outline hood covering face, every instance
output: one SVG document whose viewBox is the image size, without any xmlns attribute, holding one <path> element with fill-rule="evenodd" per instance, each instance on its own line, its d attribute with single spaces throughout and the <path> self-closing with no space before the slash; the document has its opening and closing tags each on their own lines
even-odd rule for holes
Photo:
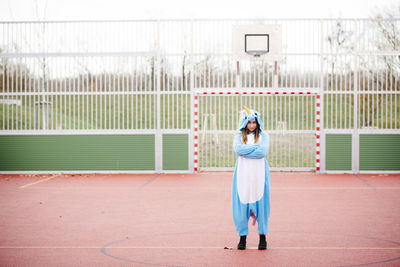
<svg viewBox="0 0 400 267">
<path fill-rule="evenodd" d="M 246 128 L 248 122 L 252 122 L 252 121 L 256 120 L 259 126 L 260 132 L 261 133 L 263 128 L 263 124 L 261 120 L 260 115 L 257 111 L 248 109 L 247 107 L 244 107 L 244 110 L 242 110 L 241 115 L 241 121 L 239 129 L 241 131 L 245 128 Z"/>
</svg>

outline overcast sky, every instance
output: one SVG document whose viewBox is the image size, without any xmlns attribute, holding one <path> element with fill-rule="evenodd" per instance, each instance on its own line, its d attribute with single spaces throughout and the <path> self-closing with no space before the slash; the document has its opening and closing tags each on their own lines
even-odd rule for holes
<svg viewBox="0 0 400 267">
<path fill-rule="evenodd" d="M 399 7 L 399 0 L 332 0 L 328 1 L 320 0 L 237 0 L 140 0 L 0 0 L 0 21 L 36 20 L 40 19 L 51 20 L 88 20 L 97 19 L 101 20 L 126 19 L 177 19 L 200 18 L 294 18 L 368 18 L 377 10 Z M 39 16 L 35 11 L 38 5 Z"/>
</svg>

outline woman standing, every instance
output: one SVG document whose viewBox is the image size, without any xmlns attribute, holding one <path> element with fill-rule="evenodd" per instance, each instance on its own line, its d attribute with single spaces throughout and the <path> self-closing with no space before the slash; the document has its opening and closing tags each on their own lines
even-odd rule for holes
<svg viewBox="0 0 400 267">
<path fill-rule="evenodd" d="M 245 107 L 241 114 L 240 134 L 236 135 L 234 142 L 234 149 L 237 154 L 237 158 L 232 185 L 232 207 L 234 223 L 238 234 L 241 237 L 237 248 L 242 250 L 246 248 L 246 238 L 248 234 L 248 222 L 251 216 L 253 219 L 253 226 L 257 220 L 258 226 L 258 232 L 260 237 L 258 249 L 263 250 L 267 248 L 267 244 L 265 235 L 268 233 L 268 222 L 270 210 L 270 176 L 268 163 L 266 160 L 269 144 L 269 135 L 263 132 L 263 124 L 257 112 Z"/>
</svg>

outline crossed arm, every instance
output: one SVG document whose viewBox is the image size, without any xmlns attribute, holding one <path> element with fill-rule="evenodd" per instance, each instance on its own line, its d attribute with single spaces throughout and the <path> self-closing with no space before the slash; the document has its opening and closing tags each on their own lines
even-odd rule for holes
<svg viewBox="0 0 400 267">
<path fill-rule="evenodd" d="M 261 143 L 257 144 L 241 144 L 241 134 L 239 134 L 235 136 L 234 145 L 234 149 L 237 154 L 244 157 L 257 159 L 258 158 L 263 158 L 267 155 L 269 147 L 269 138 L 268 134 L 263 133 Z"/>
</svg>

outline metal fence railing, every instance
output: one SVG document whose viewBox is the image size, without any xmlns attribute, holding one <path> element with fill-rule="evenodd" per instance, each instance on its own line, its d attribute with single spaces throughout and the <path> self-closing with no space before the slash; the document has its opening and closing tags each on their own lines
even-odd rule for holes
<svg viewBox="0 0 400 267">
<path fill-rule="evenodd" d="M 0 22 L 0 134 L 46 134 L 54 132 L 70 134 L 111 132 L 116 134 L 125 133 L 187 133 L 193 136 L 193 97 L 196 91 L 213 90 L 312 91 L 321 96 L 321 130 L 379 132 L 400 132 L 400 19 L 260 19 L 255 20 L 160 20 L 138 21 L 58 21 L 36 22 Z M 199 94 L 199 167 L 205 169 L 233 169 L 234 155 L 231 147 L 232 137 L 237 127 L 239 111 L 244 104 L 260 110 L 271 137 L 270 164 L 275 169 L 303 170 L 315 168 L 315 95 L 244 96 L 226 95 L 216 96 Z M 282 24 L 283 58 L 274 72 L 274 63 L 259 61 L 241 62 L 240 78 L 236 76 L 235 58 L 232 54 L 232 25 L 249 23 Z"/>
</svg>

